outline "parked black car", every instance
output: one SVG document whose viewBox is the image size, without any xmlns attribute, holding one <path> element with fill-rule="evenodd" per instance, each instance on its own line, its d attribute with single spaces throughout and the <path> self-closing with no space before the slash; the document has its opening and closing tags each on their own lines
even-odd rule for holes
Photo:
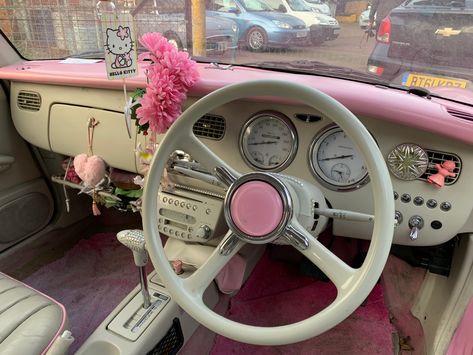
<svg viewBox="0 0 473 355">
<path fill-rule="evenodd" d="M 473 0 L 410 0 L 392 10 L 388 16 L 381 20 L 376 38 L 377 42 L 368 60 L 368 71 L 376 74 L 393 82 L 407 86 L 432 87 L 450 86 L 465 88 L 472 88 L 473 74 Z"/>
</svg>

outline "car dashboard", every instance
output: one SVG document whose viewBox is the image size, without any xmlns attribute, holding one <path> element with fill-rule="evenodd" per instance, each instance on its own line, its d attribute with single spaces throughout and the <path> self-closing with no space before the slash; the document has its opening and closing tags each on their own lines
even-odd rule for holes
<svg viewBox="0 0 473 355">
<path fill-rule="evenodd" d="M 397 224 L 393 243 L 414 246 L 440 245 L 460 233 L 473 231 L 473 201 L 467 194 L 473 174 L 473 122 L 464 118 L 473 117 L 473 108 L 440 99 L 420 97 L 385 87 L 326 77 L 276 72 L 240 67 L 224 70 L 205 64 L 199 64 L 200 80 L 189 94 L 184 109 L 206 94 L 226 85 L 245 80 L 269 79 L 290 80 L 315 88 L 338 100 L 357 116 L 372 135 L 390 168 L 395 202 Z M 329 117 L 301 103 L 289 101 L 283 97 L 261 97 L 239 100 L 222 105 L 198 120 L 193 129 L 194 134 L 230 166 L 241 173 L 264 171 L 288 175 L 319 187 L 330 208 L 372 214 L 374 210 L 372 189 L 363 159 L 349 138 Z M 87 151 L 86 126 L 89 118 L 94 116 L 100 123 L 95 131 L 93 150 L 110 166 L 132 172 L 139 172 L 139 163 L 135 153 L 138 143 L 145 144 L 145 137 L 136 133 L 134 125 L 129 139 L 123 114 L 124 98 L 121 81 L 107 81 L 101 63 L 85 67 L 61 65 L 53 61 L 21 63 L 0 70 L 0 76 L 11 81 L 11 107 L 14 124 L 21 136 L 34 146 L 68 156 L 73 156 Z M 192 152 L 179 152 L 171 157 L 166 181 L 162 183 L 158 221 L 160 231 L 172 237 L 191 242 L 214 244 L 227 230 L 222 212 L 225 189 L 192 156 Z M 342 218 L 332 220 L 333 234 L 341 236 L 370 240 L 372 223 L 349 221 Z M 417 157 L 426 168 L 415 177 L 401 176 L 398 157 L 405 149 L 422 151 Z M 435 165 L 448 160 L 455 162 L 455 177 L 447 179 L 444 187 L 440 188 L 427 182 L 427 177 L 436 172 Z M 127 80 L 128 91 L 145 86 L 146 79 L 142 76 Z M 412 221 L 418 217 L 422 220 L 417 239 L 410 237 Z M 163 136 L 158 136 L 158 145 Z"/>
</svg>

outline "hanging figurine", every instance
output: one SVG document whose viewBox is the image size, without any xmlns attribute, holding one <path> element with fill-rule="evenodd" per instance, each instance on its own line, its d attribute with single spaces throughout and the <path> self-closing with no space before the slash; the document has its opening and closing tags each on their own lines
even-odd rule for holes
<svg viewBox="0 0 473 355">
<path fill-rule="evenodd" d="M 435 164 L 435 167 L 438 171 L 438 173 L 431 175 L 427 178 L 427 181 L 432 184 L 433 184 L 439 188 L 443 187 L 445 182 L 445 177 L 455 177 L 456 175 L 457 174 L 452 171 L 456 168 L 455 162 L 454 162 L 450 160 L 446 160 L 441 164 Z"/>
<path fill-rule="evenodd" d="M 106 165 L 102 158 L 93 154 L 93 138 L 95 127 L 100 123 L 93 117 L 88 120 L 88 154 L 79 154 L 74 159 L 74 166 L 77 174 L 83 182 L 85 187 L 93 189 L 92 197 L 93 197 L 92 211 L 95 216 L 100 215 L 100 211 L 97 206 L 98 198 L 96 187 L 102 180 L 105 176 Z"/>
</svg>

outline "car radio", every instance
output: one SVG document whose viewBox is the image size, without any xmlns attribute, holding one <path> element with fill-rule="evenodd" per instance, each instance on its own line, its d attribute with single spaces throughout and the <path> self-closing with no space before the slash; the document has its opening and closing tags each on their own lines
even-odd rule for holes
<svg viewBox="0 0 473 355">
<path fill-rule="evenodd" d="M 223 199 L 204 192 L 191 191 L 174 187 L 168 191 L 160 189 L 158 196 L 158 231 L 171 237 L 187 241 L 205 243 L 209 243 L 214 237 L 223 235 L 226 231 L 226 224 L 223 217 Z"/>
</svg>

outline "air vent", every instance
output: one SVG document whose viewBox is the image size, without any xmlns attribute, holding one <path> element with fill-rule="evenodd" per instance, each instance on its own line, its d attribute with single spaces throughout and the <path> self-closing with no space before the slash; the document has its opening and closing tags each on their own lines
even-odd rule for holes
<svg viewBox="0 0 473 355">
<path fill-rule="evenodd" d="M 225 121 L 224 117 L 216 115 L 208 114 L 200 118 L 194 125 L 193 130 L 194 134 L 198 137 L 211 139 L 218 140 L 222 139 L 225 133 Z"/>
<path fill-rule="evenodd" d="M 318 115 L 301 113 L 297 113 L 293 116 L 296 118 L 302 121 L 307 122 L 316 122 L 322 120 L 322 117 Z"/>
<path fill-rule="evenodd" d="M 472 121 L 473 121 L 473 114 L 468 112 L 466 112 L 448 107 L 447 110 L 448 113 L 453 116 L 458 118 L 467 120 Z"/>
<path fill-rule="evenodd" d="M 454 154 L 431 150 L 425 149 L 426 152 L 429 158 L 429 162 L 428 167 L 426 171 L 419 179 L 420 180 L 427 181 L 427 177 L 433 174 L 437 174 L 437 169 L 435 168 L 435 164 L 440 164 L 445 161 L 450 160 L 454 162 L 456 166 L 453 172 L 456 173 L 456 177 L 445 177 L 445 185 L 451 185 L 455 183 L 458 179 L 460 175 L 461 171 L 462 165 L 460 157 Z"/>
<path fill-rule="evenodd" d="M 17 97 L 17 104 L 19 108 L 23 110 L 34 111 L 39 111 L 39 110 L 41 106 L 41 97 L 38 92 L 25 91 L 21 90 L 23 91 L 20 91 Z"/>
</svg>

